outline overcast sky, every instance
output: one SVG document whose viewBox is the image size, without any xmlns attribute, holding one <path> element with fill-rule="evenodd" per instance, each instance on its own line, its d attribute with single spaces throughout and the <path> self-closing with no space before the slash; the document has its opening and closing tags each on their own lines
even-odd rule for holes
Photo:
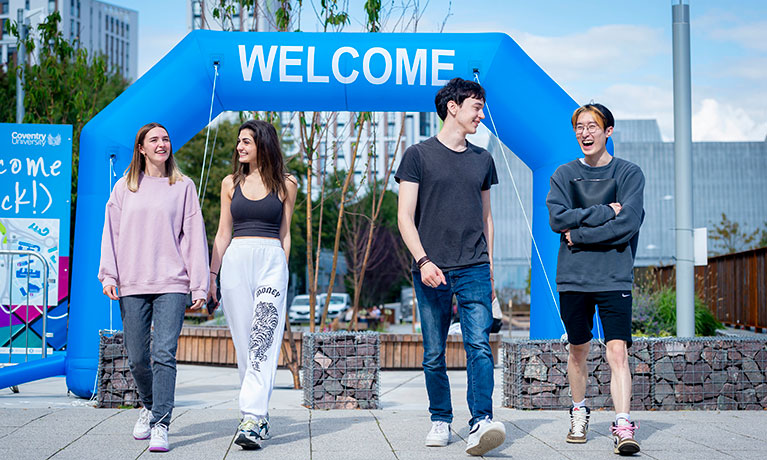
<svg viewBox="0 0 767 460">
<path fill-rule="evenodd" d="M 561 0 L 532 1 L 520 0 L 382 0 L 385 6 L 394 5 L 387 18 L 386 30 L 391 30 L 400 18 L 397 7 L 403 3 L 418 1 L 423 11 L 417 26 L 418 32 L 438 32 L 444 26 L 444 32 L 504 32 L 510 36 L 559 84 L 579 103 L 598 101 L 610 107 L 618 118 L 657 118 L 664 140 L 673 140 L 672 52 L 671 0 L 584 0 L 577 2 Z M 693 141 L 764 140 L 767 135 L 767 1 L 761 0 L 690 0 L 693 97 Z M 139 11 L 139 75 L 149 69 L 186 35 L 189 29 L 186 0 L 105 0 Z M 310 32 L 317 28 L 312 7 L 319 0 L 304 0 L 301 29 Z M 353 19 L 346 31 L 362 31 L 362 0 L 348 0 Z"/>
</svg>

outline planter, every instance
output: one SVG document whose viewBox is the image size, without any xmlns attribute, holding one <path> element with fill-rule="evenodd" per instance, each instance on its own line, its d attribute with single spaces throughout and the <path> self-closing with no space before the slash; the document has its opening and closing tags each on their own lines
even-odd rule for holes
<svg viewBox="0 0 767 460">
<path fill-rule="evenodd" d="M 629 351 L 629 364 L 632 375 L 632 410 L 725 409 L 767 409 L 767 339 L 735 338 L 684 338 L 636 339 Z M 558 341 L 532 341 L 508 340 L 503 343 L 504 363 L 503 382 L 504 406 L 522 409 L 565 409 L 571 405 L 566 373 L 568 352 L 565 343 Z M 588 360 L 589 378 L 587 388 L 588 405 L 593 409 L 613 409 L 610 394 L 610 369 L 604 357 L 604 346 L 594 341 Z"/>
<path fill-rule="evenodd" d="M 302 385 L 304 389 L 304 405 L 311 409 L 380 409 L 379 391 L 380 355 L 380 338 L 377 332 L 329 332 L 331 333 L 304 334 L 303 347 Z"/>
<path fill-rule="evenodd" d="M 102 408 L 135 407 L 140 406 L 140 401 L 135 383 L 129 368 L 127 353 L 124 346 L 123 332 L 111 332 L 100 330 L 99 361 L 97 372 L 97 407 Z"/>
</svg>

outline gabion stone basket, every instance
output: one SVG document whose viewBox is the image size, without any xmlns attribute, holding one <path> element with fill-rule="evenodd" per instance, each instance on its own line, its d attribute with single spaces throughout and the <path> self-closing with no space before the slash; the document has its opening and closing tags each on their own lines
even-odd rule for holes
<svg viewBox="0 0 767 460">
<path fill-rule="evenodd" d="M 380 355 L 380 338 L 378 332 L 329 332 L 307 334 L 303 335 L 303 369 L 304 406 L 313 409 L 380 409 L 379 393 Z"/>
<path fill-rule="evenodd" d="M 140 406 L 140 401 L 135 383 L 129 368 L 127 353 L 124 346 L 122 331 L 108 331 L 100 330 L 99 363 L 97 373 L 97 407 L 102 408 L 135 407 Z"/>
<path fill-rule="evenodd" d="M 714 337 L 684 339 L 676 338 L 642 338 L 635 340 L 629 351 L 629 365 L 632 375 L 632 410 L 726 409 L 767 409 L 767 339 Z M 566 373 L 568 353 L 567 345 L 560 341 L 537 341 L 507 340 L 503 342 L 504 364 L 503 380 L 504 406 L 522 409 L 564 409 L 572 405 Z M 593 341 L 587 364 L 589 373 L 587 391 L 588 405 L 594 409 L 613 409 L 610 394 L 610 370 L 605 358 L 605 346 Z"/>
</svg>

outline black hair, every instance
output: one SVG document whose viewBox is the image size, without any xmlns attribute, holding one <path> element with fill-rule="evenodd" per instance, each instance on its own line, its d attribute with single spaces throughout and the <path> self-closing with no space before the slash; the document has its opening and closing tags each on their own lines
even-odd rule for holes
<svg viewBox="0 0 767 460">
<path fill-rule="evenodd" d="M 610 127 L 614 127 L 614 119 L 613 115 L 609 109 L 603 105 L 598 103 L 591 103 L 586 105 L 586 107 L 592 107 L 601 113 L 605 124 L 604 129 Z"/>
<path fill-rule="evenodd" d="M 447 114 L 447 105 L 450 100 L 455 101 L 458 105 L 462 104 L 464 100 L 470 97 L 485 101 L 485 91 L 480 84 L 474 81 L 464 79 L 457 77 L 451 80 L 436 93 L 435 100 L 435 105 L 439 117 L 444 121 Z"/>
</svg>

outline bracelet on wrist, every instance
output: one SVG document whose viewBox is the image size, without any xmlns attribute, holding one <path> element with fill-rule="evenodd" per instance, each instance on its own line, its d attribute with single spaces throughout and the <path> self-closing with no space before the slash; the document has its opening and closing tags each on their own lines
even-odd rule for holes
<svg viewBox="0 0 767 460">
<path fill-rule="evenodd" d="M 210 274 L 212 274 L 216 276 L 217 277 L 218 275 L 219 274 L 213 271 L 210 271 Z"/>
<path fill-rule="evenodd" d="M 431 262 L 427 255 L 422 257 L 416 263 L 418 268 L 420 269 L 422 267 L 426 264 L 430 262 Z"/>
</svg>

